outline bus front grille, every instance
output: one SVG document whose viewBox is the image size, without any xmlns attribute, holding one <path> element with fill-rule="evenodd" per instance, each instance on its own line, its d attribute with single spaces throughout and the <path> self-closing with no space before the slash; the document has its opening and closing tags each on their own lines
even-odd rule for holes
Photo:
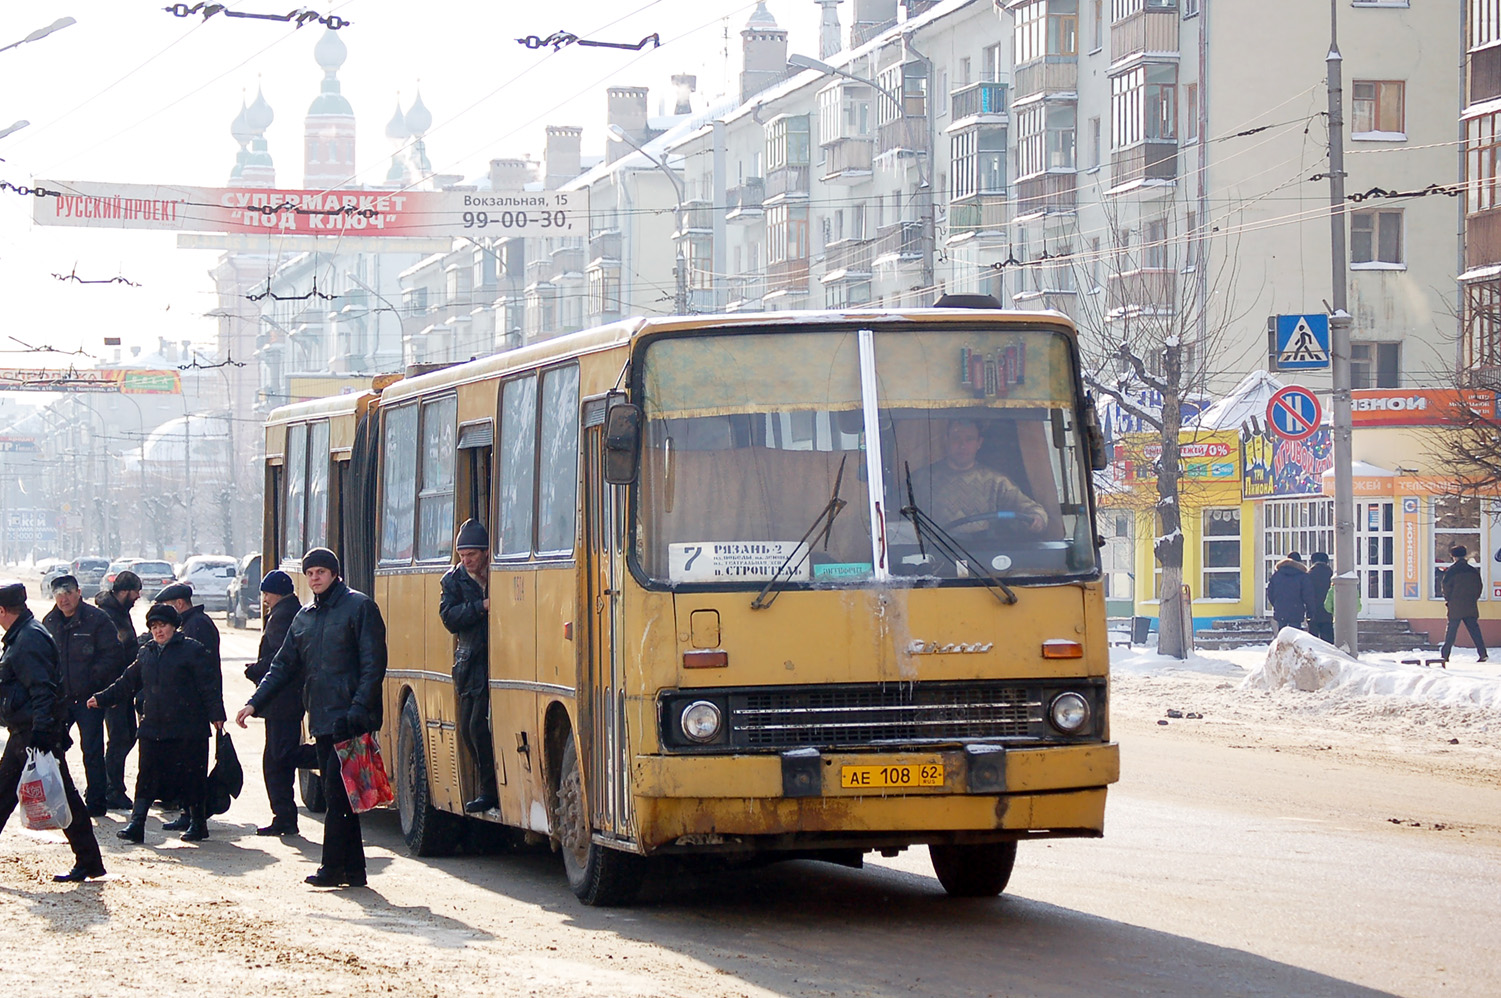
<svg viewBox="0 0 1501 998">
<path fill-rule="evenodd" d="M 895 683 L 887 684 L 858 684 L 824 687 L 786 687 L 734 694 L 729 699 L 729 740 L 732 747 L 754 749 L 866 746 L 877 743 L 909 743 L 981 738 L 1024 738 L 1038 733 L 1043 720 L 1040 691 L 991 683 Z"/>
</svg>

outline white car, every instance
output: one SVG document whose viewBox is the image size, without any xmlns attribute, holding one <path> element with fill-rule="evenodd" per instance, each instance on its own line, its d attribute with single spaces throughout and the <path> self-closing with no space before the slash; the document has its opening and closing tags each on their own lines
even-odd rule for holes
<svg viewBox="0 0 1501 998">
<path fill-rule="evenodd" d="M 178 574 L 177 581 L 189 584 L 193 590 L 193 603 L 204 605 L 205 611 L 220 611 L 228 609 L 229 584 L 238 573 L 238 561 L 230 556 L 197 555 L 187 558 Z"/>
</svg>

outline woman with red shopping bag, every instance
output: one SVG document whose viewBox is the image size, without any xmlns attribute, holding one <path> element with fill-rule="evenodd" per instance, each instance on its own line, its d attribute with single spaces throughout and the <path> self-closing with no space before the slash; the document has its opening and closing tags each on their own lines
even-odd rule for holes
<svg viewBox="0 0 1501 998">
<path fill-rule="evenodd" d="M 248 717 L 257 716 L 284 687 L 301 688 L 309 729 L 315 740 L 327 806 L 321 867 L 305 881 L 319 887 L 364 886 L 368 879 L 358 814 L 351 808 L 335 744 L 379 729 L 382 719 L 382 689 L 387 657 L 385 625 L 376 603 L 341 580 L 339 558 L 327 548 L 315 548 L 304 555 L 301 566 L 315 599 L 299 611 L 289 629 L 288 636 L 248 703 L 237 713 L 236 720 L 243 728 Z"/>
<path fill-rule="evenodd" d="M 25 585 L 19 582 L 0 583 L 0 628 L 4 629 L 0 655 L 0 723 L 6 727 L 9 736 L 0 762 L 0 830 L 17 805 L 17 790 L 29 748 L 55 755 L 72 819 L 64 831 L 75 857 L 74 868 L 53 878 L 60 882 L 78 882 L 106 875 L 101 855 L 84 802 L 78 794 L 67 769 L 65 753 L 71 743 L 63 723 L 63 704 L 58 696 L 60 670 L 56 644 L 27 606 Z"/>
</svg>

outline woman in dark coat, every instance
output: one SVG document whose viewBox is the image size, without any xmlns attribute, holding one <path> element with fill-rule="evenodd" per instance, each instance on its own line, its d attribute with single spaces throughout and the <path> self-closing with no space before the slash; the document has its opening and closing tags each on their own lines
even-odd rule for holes
<svg viewBox="0 0 1501 998">
<path fill-rule="evenodd" d="M 200 643 L 179 633 L 180 617 L 175 608 L 163 603 L 152 605 L 146 617 L 152 640 L 143 645 L 136 660 L 114 684 L 88 700 L 92 707 L 128 702 L 140 691 L 145 704 L 138 731 L 139 749 L 136 795 L 129 823 L 116 833 L 119 838 L 138 843 L 144 841 L 145 821 L 152 801 L 164 796 L 177 796 L 191 803 L 189 828 L 180 837 L 187 842 L 208 839 L 206 801 L 210 727 L 221 732 L 225 718 L 220 681 L 207 650 Z"/>
</svg>

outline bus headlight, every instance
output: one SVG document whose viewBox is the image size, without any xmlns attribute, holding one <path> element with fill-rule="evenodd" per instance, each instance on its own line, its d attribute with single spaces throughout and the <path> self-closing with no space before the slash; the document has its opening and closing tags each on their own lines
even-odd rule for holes
<svg viewBox="0 0 1501 998">
<path fill-rule="evenodd" d="M 1054 698 L 1049 708 L 1049 715 L 1051 722 L 1056 729 L 1067 734 L 1077 734 L 1089 724 L 1091 712 L 1089 702 L 1077 692 L 1064 692 Z"/>
<path fill-rule="evenodd" d="M 680 726 L 683 733 L 689 740 L 700 743 L 706 743 L 713 740 L 719 734 L 722 722 L 721 711 L 714 703 L 703 700 L 690 702 L 680 713 Z"/>
</svg>

